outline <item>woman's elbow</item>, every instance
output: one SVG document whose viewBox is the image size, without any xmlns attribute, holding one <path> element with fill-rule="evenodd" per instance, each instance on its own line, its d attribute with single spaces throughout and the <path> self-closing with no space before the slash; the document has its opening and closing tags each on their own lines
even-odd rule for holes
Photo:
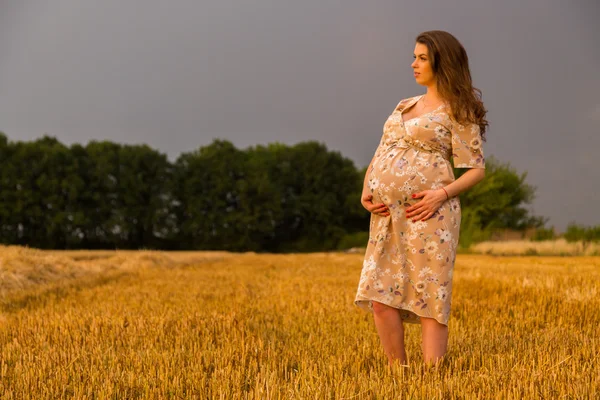
<svg viewBox="0 0 600 400">
<path fill-rule="evenodd" d="M 482 181 L 485 177 L 485 168 L 480 168 L 478 169 L 479 171 L 479 180 L 478 182 Z"/>
</svg>

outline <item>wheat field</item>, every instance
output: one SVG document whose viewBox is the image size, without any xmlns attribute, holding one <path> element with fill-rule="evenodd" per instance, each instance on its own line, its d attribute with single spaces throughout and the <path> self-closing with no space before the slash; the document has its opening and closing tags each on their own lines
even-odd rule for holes
<svg viewBox="0 0 600 400">
<path fill-rule="evenodd" d="M 422 364 L 420 325 L 406 325 L 406 343 L 409 366 L 389 369 L 371 315 L 352 305 L 362 265 L 362 254 L 326 253 L 274 255 L 270 254 L 211 252 L 49 252 L 12 246 L 0 246 L 0 397 L 4 399 L 488 399 L 600 399 L 600 257 L 500 257 L 489 255 L 459 254 L 455 267 L 448 353 L 439 368 L 425 368 Z"/>
<path fill-rule="evenodd" d="M 584 241 L 569 242 L 563 238 L 559 238 L 554 240 L 535 241 L 527 240 L 487 241 L 474 244 L 468 251 L 472 253 L 495 255 L 506 255 L 510 256 L 517 255 L 532 255 L 555 256 L 600 256 L 600 242 L 582 242 Z"/>
</svg>

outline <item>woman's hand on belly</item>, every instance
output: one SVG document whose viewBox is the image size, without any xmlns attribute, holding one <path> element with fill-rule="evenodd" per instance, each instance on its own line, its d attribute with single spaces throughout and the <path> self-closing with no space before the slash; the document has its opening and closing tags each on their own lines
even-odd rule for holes
<svg viewBox="0 0 600 400">
<path fill-rule="evenodd" d="M 441 206 L 447 199 L 446 192 L 442 189 L 437 189 L 433 190 L 426 190 L 413 194 L 412 198 L 422 198 L 422 200 L 405 209 L 407 218 L 413 218 L 413 221 L 420 220 L 424 221 L 430 218 Z"/>
<path fill-rule="evenodd" d="M 373 204 L 372 200 L 373 196 L 372 194 L 367 192 L 363 192 L 361 199 L 361 203 L 365 209 L 374 214 L 382 216 L 389 216 L 390 214 L 388 207 L 383 203 L 377 204 Z"/>
</svg>

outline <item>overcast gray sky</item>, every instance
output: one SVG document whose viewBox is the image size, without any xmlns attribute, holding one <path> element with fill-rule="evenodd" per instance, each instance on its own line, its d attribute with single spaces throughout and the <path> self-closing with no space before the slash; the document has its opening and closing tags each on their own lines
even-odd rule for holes
<svg viewBox="0 0 600 400">
<path fill-rule="evenodd" d="M 537 187 L 537 197 L 531 209 L 537 215 L 547 216 L 559 232 L 570 222 L 588 225 L 600 225 L 600 97 L 600 2 L 596 0 L 514 0 L 492 1 L 470 0 L 407 1 L 309 0 L 206 1 L 190 0 L 0 0 L 0 129 L 12 140 L 33 140 L 47 133 L 67 145 L 98 139 L 126 143 L 146 143 L 175 159 L 180 154 L 210 143 L 215 138 L 229 139 L 239 148 L 278 141 L 289 144 L 316 139 L 353 160 L 359 168 L 369 163 L 382 134 L 383 123 L 400 99 L 423 93 L 424 88 L 415 83 L 410 69 L 415 36 L 423 30 L 440 29 L 453 33 L 468 51 L 475 86 L 482 90 L 490 124 L 484 149 L 486 156 L 492 155 L 527 174 L 527 182 Z"/>
</svg>

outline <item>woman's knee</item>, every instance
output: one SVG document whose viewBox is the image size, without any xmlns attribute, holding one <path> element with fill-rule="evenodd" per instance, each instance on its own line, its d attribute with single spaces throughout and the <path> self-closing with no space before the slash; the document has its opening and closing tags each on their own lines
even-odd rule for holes
<svg viewBox="0 0 600 400">
<path fill-rule="evenodd" d="M 381 315 L 385 315 L 392 312 L 398 311 L 394 308 L 385 304 L 379 302 L 373 301 L 372 302 L 373 310 L 374 314 Z"/>
<path fill-rule="evenodd" d="M 421 317 L 420 320 L 423 329 L 430 329 L 441 330 L 448 329 L 448 326 L 441 323 L 434 318 L 426 317 Z"/>
</svg>

